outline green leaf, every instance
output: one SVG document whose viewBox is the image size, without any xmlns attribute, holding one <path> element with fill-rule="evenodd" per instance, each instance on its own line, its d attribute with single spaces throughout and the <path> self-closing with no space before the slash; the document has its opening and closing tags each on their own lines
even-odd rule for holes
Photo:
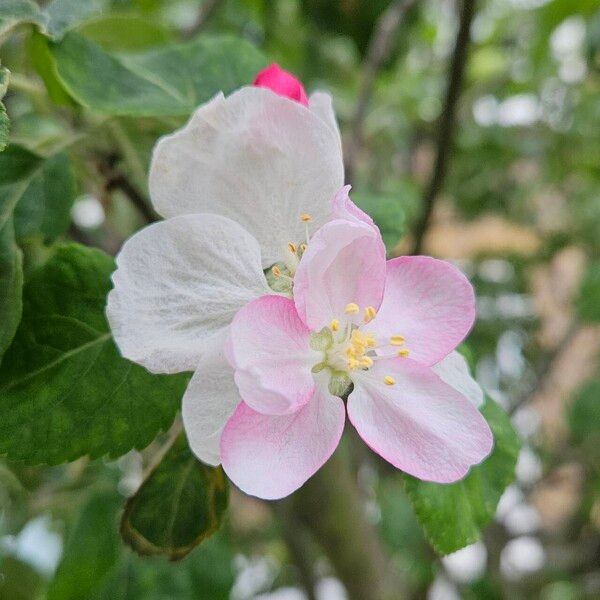
<svg viewBox="0 0 600 600">
<path fill-rule="evenodd" d="M 113 571 L 103 588 L 85 600 L 165 600 L 169 599 L 188 600 L 229 600 L 235 579 L 234 556 L 230 541 L 220 532 L 205 542 L 185 560 L 177 563 L 169 563 L 161 557 L 141 557 L 131 552 L 127 552 L 118 568 Z"/>
<path fill-rule="evenodd" d="M 116 458 L 132 449 L 145 447 L 161 429 L 165 429 L 172 423 L 189 376 L 157 376 L 122 358 L 114 344 L 104 312 L 107 293 L 111 287 L 110 276 L 115 267 L 113 259 L 100 251 L 75 244 L 57 247 L 53 257 L 26 282 L 23 292 L 23 316 L 15 337 L 0 366 L 0 452 L 31 464 L 54 464 L 75 459 L 86 454 L 94 458 L 106 455 Z"/>
<path fill-rule="evenodd" d="M 10 73 L 8 69 L 0 65 L 0 100 L 3 98 L 7 91 L 9 82 Z"/>
<path fill-rule="evenodd" d="M 114 491 L 95 493 L 84 506 L 70 534 L 60 563 L 48 591 L 47 600 L 78 600 L 87 598 L 103 584 L 108 574 L 120 558 L 121 550 L 117 527 L 117 515 L 121 500 Z"/>
<path fill-rule="evenodd" d="M 42 33 L 54 38 L 60 38 L 65 32 L 107 8 L 109 4 L 109 0 L 52 0 L 45 9 L 40 8 L 33 0 L 3 0 L 0 4 L 0 34 L 22 23 L 30 23 L 36 25 Z"/>
<path fill-rule="evenodd" d="M 23 281 L 22 254 L 15 241 L 14 228 L 11 218 L 0 229 L 0 362 L 15 334 L 21 317 L 22 303 L 21 298 Z"/>
<path fill-rule="evenodd" d="M 60 153 L 45 159 L 19 146 L 12 145 L 0 155 L 0 226 L 14 214 L 15 235 L 19 239 L 38 233 L 51 242 L 67 230 L 70 222 L 70 211 L 75 198 L 75 186 L 68 155 Z"/>
<path fill-rule="evenodd" d="M 54 0 L 46 7 L 47 22 L 46 31 L 48 35 L 54 38 L 59 38 L 64 35 L 67 31 L 97 15 L 109 7 L 109 0 Z"/>
<path fill-rule="evenodd" d="M 15 231 L 19 239 L 38 233 L 42 234 L 46 240 L 53 241 L 67 230 L 70 223 L 70 211 L 76 196 L 75 183 L 72 173 L 70 161 L 67 155 L 62 152 L 43 161 L 43 162 L 30 182 L 16 206 L 14 213 Z"/>
<path fill-rule="evenodd" d="M 388 195 L 381 195 L 357 192 L 351 195 L 357 205 L 371 217 L 379 228 L 388 254 L 390 254 L 399 241 L 405 231 L 405 216 L 404 211 L 398 199 Z"/>
<path fill-rule="evenodd" d="M 585 322 L 590 323 L 600 323 L 600 262 L 593 262 L 588 267 L 581 284 L 579 296 L 576 302 L 576 308 L 580 319 Z"/>
<path fill-rule="evenodd" d="M 520 447 L 520 441 L 506 413 L 491 399 L 487 399 L 481 411 L 487 420 L 493 432 L 495 445 L 491 455 L 480 465 L 473 468 L 466 478 L 459 482 L 446 485 L 420 481 L 409 476 L 405 476 L 405 487 L 418 519 L 433 547 L 441 554 L 450 553 L 476 541 L 480 536 L 482 528 L 486 526 L 493 517 L 499 500 L 504 490 L 513 480 L 515 467 Z"/>
<path fill-rule="evenodd" d="M 389 550 L 405 581 L 411 589 L 424 588 L 428 587 L 434 576 L 434 564 L 431 559 L 431 549 L 416 518 L 404 489 L 403 477 L 386 477 L 379 480 L 376 487 L 377 501 L 381 511 L 381 518 L 378 525 L 378 529 L 382 540 Z"/>
<path fill-rule="evenodd" d="M 0 100 L 0 153 L 6 148 L 8 141 L 9 129 L 10 125 L 8 116 L 5 108 L 2 102 Z"/>
<path fill-rule="evenodd" d="M 33 0 L 3 0 L 0 4 L 0 35 L 17 25 L 21 23 L 32 23 L 44 28 L 48 18 Z"/>
<path fill-rule="evenodd" d="M 46 36 L 36 31 L 27 39 L 26 46 L 32 65 L 40 77 L 43 81 L 49 96 L 52 101 L 61 106 L 76 106 L 76 102 L 70 96 L 63 86 L 57 75 L 56 61 L 50 51 L 49 44 L 50 43 Z"/>
<path fill-rule="evenodd" d="M 0 559 L 0 572 L 2 575 L 2 580 L 0 586 L 0 600 L 40 600 L 45 597 L 43 593 L 46 583 L 44 577 L 32 566 L 13 557 L 9 556 L 5 556 Z"/>
<path fill-rule="evenodd" d="M 252 81 L 255 74 L 267 62 L 262 54 L 246 41 L 228 37 L 202 37 L 186 43 L 169 45 L 155 50 L 120 56 L 109 54 L 98 45 L 73 32 L 68 32 L 60 43 L 50 43 L 50 50 L 56 62 L 57 75 L 65 89 L 82 105 L 96 112 L 108 115 L 137 116 L 188 115 L 200 104 L 208 100 L 219 91 L 226 93 Z"/>
<path fill-rule="evenodd" d="M 85 23 L 77 27 L 77 31 L 86 38 L 98 44 L 105 50 L 115 52 L 127 52 L 144 50 L 152 47 L 164 45 L 172 42 L 172 36 L 169 31 L 148 19 L 133 15 L 111 14 L 106 14 Z"/>
<path fill-rule="evenodd" d="M 4 67 L 0 66 L 0 152 L 2 152 L 6 147 L 8 143 L 9 127 L 9 119 L 4 105 L 1 101 L 6 93 L 8 86 L 10 72 Z"/>
<path fill-rule="evenodd" d="M 596 458 L 600 456 L 600 379 L 595 379 L 588 382 L 579 390 L 569 411 L 568 420 L 571 431 L 571 435 L 574 442 L 585 447 L 587 456 Z"/>
<path fill-rule="evenodd" d="M 121 533 L 124 539 L 134 550 L 143 555 L 164 555 L 173 560 L 181 559 L 218 529 L 228 501 L 227 481 L 220 467 L 215 468 L 202 464 L 191 454 L 184 433 L 180 435 L 158 465 L 149 475 L 136 494 L 127 501 L 121 524 Z"/>
</svg>

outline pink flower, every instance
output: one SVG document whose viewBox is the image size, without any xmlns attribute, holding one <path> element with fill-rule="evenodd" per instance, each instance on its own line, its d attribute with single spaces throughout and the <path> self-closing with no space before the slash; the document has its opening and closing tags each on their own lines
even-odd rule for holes
<svg viewBox="0 0 600 600">
<path fill-rule="evenodd" d="M 277 63 L 273 63 L 268 67 L 260 71 L 254 80 L 253 85 L 270 89 L 277 94 L 294 100 L 305 106 L 309 107 L 309 101 L 302 83 L 290 73 L 280 68 Z"/>
<path fill-rule="evenodd" d="M 294 273 L 293 298 L 268 294 L 252 301 L 238 312 L 232 324 L 225 352 L 234 370 L 235 383 L 242 399 L 223 429 L 220 443 L 222 464 L 230 479 L 246 493 L 268 499 L 284 497 L 298 488 L 330 458 L 342 435 L 346 413 L 342 396 L 351 389 L 347 401 L 347 416 L 365 442 L 394 466 L 420 479 L 444 483 L 457 481 L 489 454 L 493 443 L 492 432 L 474 404 L 481 402 L 481 392 L 469 375 L 464 359 L 452 350 L 465 338 L 475 319 L 474 291 L 466 278 L 451 264 L 428 257 L 400 257 L 386 262 L 382 239 L 373 221 L 350 201 L 347 186 L 334 197 L 333 218 L 313 235 Z M 198 404 L 184 403 L 184 422 L 193 449 Z"/>
</svg>

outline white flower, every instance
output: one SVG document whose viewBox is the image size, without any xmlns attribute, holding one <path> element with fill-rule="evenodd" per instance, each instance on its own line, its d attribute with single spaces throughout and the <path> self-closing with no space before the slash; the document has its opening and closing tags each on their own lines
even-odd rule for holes
<svg viewBox="0 0 600 600">
<path fill-rule="evenodd" d="M 184 128 L 160 140 L 154 151 L 150 174 L 150 195 L 156 211 L 167 219 L 144 228 L 127 241 L 117 257 L 117 269 L 113 276 L 114 288 L 108 296 L 107 314 L 114 338 L 123 356 L 158 374 L 195 371 L 194 382 L 202 382 L 202 396 L 224 400 L 201 404 L 201 397 L 193 402 L 206 414 L 196 422 L 194 451 L 201 460 L 218 465 L 220 432 L 239 400 L 229 367 L 223 357 L 222 348 L 229 324 L 238 310 L 253 299 L 272 292 L 263 270 L 279 262 L 293 273 L 295 257 L 289 249 L 305 241 L 307 225 L 314 231 L 330 219 L 331 199 L 344 182 L 340 137 L 329 96 L 319 91 L 311 96 L 307 106 L 262 87 L 244 87 L 227 97 L 220 94 L 198 109 Z"/>
</svg>

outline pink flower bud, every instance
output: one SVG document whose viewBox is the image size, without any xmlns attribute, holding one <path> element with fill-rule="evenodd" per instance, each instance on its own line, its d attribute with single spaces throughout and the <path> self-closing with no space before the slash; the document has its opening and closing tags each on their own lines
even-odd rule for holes
<svg viewBox="0 0 600 600">
<path fill-rule="evenodd" d="M 254 86 L 262 87 L 270 89 L 277 94 L 291 99 L 298 102 L 304 106 L 308 106 L 308 99 L 304 88 L 301 82 L 289 72 L 284 70 L 277 64 L 273 63 L 258 73 L 253 83 Z"/>
</svg>

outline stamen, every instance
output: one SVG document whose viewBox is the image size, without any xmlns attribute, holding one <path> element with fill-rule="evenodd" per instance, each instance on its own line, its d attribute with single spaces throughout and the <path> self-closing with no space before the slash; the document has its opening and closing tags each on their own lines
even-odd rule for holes
<svg viewBox="0 0 600 600">
<path fill-rule="evenodd" d="M 360 307 L 355 303 L 348 303 L 345 308 L 345 313 L 348 314 L 356 314 L 360 312 Z"/>
<path fill-rule="evenodd" d="M 300 216 L 300 219 L 304 222 L 306 223 L 312 221 L 312 217 L 311 215 L 306 213 L 302 213 Z"/>
<path fill-rule="evenodd" d="M 385 376 L 383 380 L 385 384 L 391 386 L 395 384 L 396 383 L 395 379 L 391 376 L 387 375 L 389 376 Z"/>
<path fill-rule="evenodd" d="M 280 268 L 276 265 L 274 266 L 273 266 L 271 270 L 274 277 L 279 278 L 280 278 L 282 274 Z"/>
<path fill-rule="evenodd" d="M 367 335 L 366 333 L 366 339 L 367 347 L 372 348 L 376 347 L 377 343 L 375 337 L 372 333 L 368 333 Z"/>
<path fill-rule="evenodd" d="M 390 339 L 390 344 L 392 345 L 399 346 L 404 344 L 405 340 L 404 336 L 398 335 L 392 335 Z"/>
<path fill-rule="evenodd" d="M 339 330 L 340 323 L 339 320 L 335 319 L 333 319 L 330 324 L 330 327 L 331 331 L 335 332 Z"/>
<path fill-rule="evenodd" d="M 403 348 L 405 349 L 400 349 L 397 354 L 398 354 L 399 357 L 408 357 L 410 353 L 409 349 Z"/>
<path fill-rule="evenodd" d="M 367 306 L 365 309 L 364 322 L 366 323 L 372 320 L 376 315 L 377 314 L 375 308 L 372 306 Z"/>
<path fill-rule="evenodd" d="M 356 358 L 348 358 L 348 367 L 350 370 L 354 370 L 358 367 L 360 363 L 359 362 Z"/>
<path fill-rule="evenodd" d="M 307 248 L 307 244 L 306 243 L 302 243 L 300 246 L 300 250 L 302 251 L 303 254 L 305 252 Z"/>
<path fill-rule="evenodd" d="M 374 365 L 373 364 L 374 362 L 372 358 L 368 356 L 363 356 L 360 361 L 360 366 L 364 368 L 369 368 Z"/>
<path fill-rule="evenodd" d="M 289 242 L 288 245 L 288 249 L 291 253 L 295 255 L 297 252 L 297 247 L 293 242 Z"/>
</svg>

